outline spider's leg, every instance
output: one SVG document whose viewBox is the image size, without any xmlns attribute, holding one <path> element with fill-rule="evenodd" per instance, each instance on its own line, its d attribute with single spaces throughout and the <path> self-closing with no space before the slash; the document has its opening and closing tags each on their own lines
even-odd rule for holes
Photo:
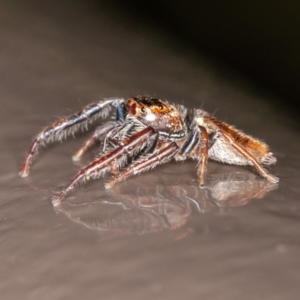
<svg viewBox="0 0 300 300">
<path fill-rule="evenodd" d="M 83 110 L 70 116 L 60 119 L 47 127 L 38 134 L 34 140 L 30 148 L 21 170 L 19 174 L 22 178 L 28 176 L 29 170 L 34 157 L 38 152 L 39 146 L 48 143 L 63 139 L 65 137 L 76 132 L 81 128 L 87 127 L 87 125 L 96 119 L 100 117 L 106 117 L 113 106 L 116 107 L 123 103 L 124 99 L 111 99 L 107 100 L 103 100 L 98 103 L 90 104 L 83 108 Z"/>
<path fill-rule="evenodd" d="M 99 127 L 97 127 L 93 134 L 87 139 L 84 143 L 72 157 L 73 161 L 79 161 L 83 155 L 89 148 L 93 146 L 96 141 L 101 140 L 112 130 L 118 126 L 119 125 L 115 122 L 109 122 Z"/>
<path fill-rule="evenodd" d="M 126 117 L 126 110 L 125 103 L 123 102 L 119 104 L 116 108 L 116 121 L 120 122 L 124 122 Z"/>
<path fill-rule="evenodd" d="M 178 145 L 174 142 L 170 143 L 165 146 L 162 146 L 158 148 L 152 153 L 132 162 L 124 171 L 120 173 L 114 178 L 108 182 L 104 187 L 108 189 L 112 187 L 116 184 L 127 179 L 128 177 L 142 173 L 154 168 L 159 165 L 163 164 L 167 162 L 174 157 L 178 149 Z"/>
<path fill-rule="evenodd" d="M 233 137 L 224 130 L 220 129 L 220 132 L 224 137 L 230 144 L 233 147 L 242 155 L 248 160 L 252 162 L 253 165 L 261 176 L 273 183 L 277 183 L 279 181 L 278 177 L 271 175 L 273 174 L 268 173 L 266 169 L 259 163 L 253 155 L 237 142 L 235 141 Z"/>
<path fill-rule="evenodd" d="M 219 131 L 216 131 L 212 133 L 209 135 L 209 150 L 212 146 L 213 148 L 213 146 L 217 140 L 219 135 Z"/>
<path fill-rule="evenodd" d="M 130 155 L 136 151 L 142 148 L 148 142 L 151 137 L 156 134 L 155 130 L 151 127 L 147 127 L 132 136 L 121 142 L 119 147 L 96 159 L 91 163 L 82 169 L 77 173 L 66 187 L 62 190 L 58 196 L 54 198 L 52 202 L 54 206 L 59 205 L 64 197 L 73 189 L 80 183 L 91 178 L 98 178 L 109 170 L 118 160 L 122 159 L 122 157 Z"/>
<path fill-rule="evenodd" d="M 262 165 L 266 160 L 268 165 L 276 162 L 276 161 L 266 144 L 250 136 L 245 134 L 231 126 L 211 116 L 205 112 L 201 110 L 195 110 L 195 120 L 197 125 L 205 127 L 209 133 L 210 131 L 210 139 L 211 145 L 208 146 L 214 147 L 213 146 L 220 136 L 224 139 L 222 147 L 228 148 L 227 154 L 228 153 L 234 156 L 235 154 L 231 154 L 230 147 L 234 148 L 237 153 L 246 160 L 242 164 L 252 164 L 256 169 L 260 175 L 271 182 L 276 183 L 280 180 L 278 178 L 268 173 L 266 169 Z M 215 155 L 213 159 L 227 162 L 232 163 L 227 157 L 218 159 Z M 258 154 L 252 154 L 251 151 L 253 151 Z M 261 159 L 262 163 L 259 161 Z"/>
<path fill-rule="evenodd" d="M 139 151 L 135 151 L 134 155 L 131 157 L 130 161 L 135 161 L 139 159 L 142 156 L 144 156 L 153 152 L 157 145 L 158 141 L 159 134 L 157 132 L 148 142 L 144 148 Z M 123 161 L 121 160 L 118 161 L 114 163 L 110 171 L 110 173 L 114 175 L 118 175 L 120 170 L 120 167 L 126 165 L 130 164 L 130 162 L 128 164 L 127 157 L 124 157 Z"/>
<path fill-rule="evenodd" d="M 198 125 L 186 140 L 182 146 L 180 153 L 177 159 L 180 160 L 190 157 L 199 161 L 198 169 L 197 173 L 199 177 L 199 183 L 202 188 L 205 184 L 205 178 L 207 166 L 208 159 L 209 141 L 209 136 L 206 130 L 203 126 Z"/>
<path fill-rule="evenodd" d="M 199 142 L 199 132 L 196 130 L 192 132 L 186 140 L 181 148 L 180 155 L 185 156 L 189 154 L 195 147 Z"/>
<path fill-rule="evenodd" d="M 201 187 L 204 187 L 205 183 L 205 178 L 207 167 L 208 158 L 209 142 L 209 136 L 205 128 L 201 126 L 199 126 L 200 132 L 200 161 L 198 166 L 198 170 L 199 182 Z"/>
</svg>

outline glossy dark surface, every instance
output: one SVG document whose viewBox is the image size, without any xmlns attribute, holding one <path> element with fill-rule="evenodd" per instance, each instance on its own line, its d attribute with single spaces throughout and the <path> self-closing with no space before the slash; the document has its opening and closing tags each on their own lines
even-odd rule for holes
<svg viewBox="0 0 300 300">
<path fill-rule="evenodd" d="M 0 294 L 2 300 L 15 299 L 187 299 L 298 299 L 300 292 L 300 202 L 299 197 L 300 159 L 299 128 L 295 122 L 264 101 L 271 96 L 235 75 L 229 70 L 219 68 L 203 58 L 190 56 L 188 50 L 163 44 L 163 36 L 138 26 L 135 20 L 120 17 L 110 10 L 96 11 L 80 2 L 47 4 L 1 1 L 0 6 L 0 79 L 1 122 L 0 133 L 1 164 L 0 179 Z M 79 164 L 72 162 L 71 158 L 87 135 L 83 134 L 62 144 L 58 143 L 42 151 L 28 178 L 21 179 L 18 175 L 23 159 L 33 137 L 44 127 L 60 116 L 67 115 L 102 97 L 129 97 L 140 94 L 148 94 L 191 107 L 201 107 L 223 120 L 268 143 L 279 162 L 269 170 L 280 178 L 279 186 L 274 186 L 258 176 L 250 169 L 209 162 L 207 190 L 200 190 L 197 185 L 195 162 L 175 163 L 167 164 L 141 176 L 133 178 L 108 191 L 103 188 L 104 180 L 92 181 L 67 198 L 60 210 L 53 209 L 51 198 L 75 173 L 77 169 L 92 159 L 92 153 L 86 155 Z"/>
</svg>

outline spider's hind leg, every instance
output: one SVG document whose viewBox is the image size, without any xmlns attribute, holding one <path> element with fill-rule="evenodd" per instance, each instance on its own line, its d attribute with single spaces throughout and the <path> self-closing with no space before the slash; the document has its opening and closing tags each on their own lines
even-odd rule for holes
<svg viewBox="0 0 300 300">
<path fill-rule="evenodd" d="M 201 126 L 199 126 L 200 132 L 200 157 L 199 161 L 198 170 L 199 181 L 200 187 L 204 187 L 205 185 L 205 177 L 207 169 L 208 156 L 209 144 L 209 136 L 205 128 Z"/>
<path fill-rule="evenodd" d="M 230 134 L 223 130 L 219 131 L 233 147 L 242 155 L 253 164 L 257 171 L 260 175 L 268 180 L 273 183 L 278 183 L 279 179 L 279 178 L 269 173 L 255 157 L 244 147 L 235 141 Z M 272 159 L 275 160 L 276 163 L 276 159 Z M 274 163 L 273 160 L 272 163 Z"/>
<path fill-rule="evenodd" d="M 274 183 L 277 183 L 279 179 L 269 173 L 263 166 L 263 164 L 272 164 L 276 162 L 276 158 L 274 158 L 267 145 L 259 140 L 247 135 L 235 128 L 209 115 L 203 111 L 197 110 L 196 112 L 195 121 L 198 126 L 203 126 L 208 132 L 210 136 L 210 140 L 211 144 L 210 149 L 215 150 L 209 153 L 209 158 L 225 163 L 240 165 L 253 165 L 261 176 Z M 217 147 L 214 145 L 218 143 Z"/>
</svg>

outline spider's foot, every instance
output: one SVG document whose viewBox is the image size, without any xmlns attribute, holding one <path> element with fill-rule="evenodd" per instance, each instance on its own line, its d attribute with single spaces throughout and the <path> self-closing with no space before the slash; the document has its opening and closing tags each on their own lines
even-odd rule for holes
<svg viewBox="0 0 300 300">
<path fill-rule="evenodd" d="M 75 161 L 80 161 L 82 157 L 86 152 L 91 145 L 90 141 L 88 141 L 85 145 L 78 149 L 76 153 L 72 156 L 72 160 Z"/>
<path fill-rule="evenodd" d="M 199 184 L 200 188 L 205 188 L 205 176 L 204 178 L 203 174 L 201 174 L 199 180 Z"/>
<path fill-rule="evenodd" d="M 72 160 L 75 161 L 80 161 L 81 160 L 81 156 L 75 154 L 75 155 L 72 156 Z"/>
<path fill-rule="evenodd" d="M 105 189 L 109 189 L 113 187 L 115 184 L 112 179 L 111 181 L 110 181 L 106 183 L 105 183 L 104 187 Z"/>
<path fill-rule="evenodd" d="M 265 178 L 267 179 L 271 182 L 275 184 L 279 182 L 279 178 L 270 174 L 267 174 L 269 175 Z"/>
<path fill-rule="evenodd" d="M 84 153 L 85 152 L 81 149 L 80 149 L 72 156 L 72 160 L 75 161 L 80 161 Z"/>
<path fill-rule="evenodd" d="M 23 170 L 19 172 L 19 176 L 23 178 L 27 177 L 29 175 L 29 171 L 25 170 Z"/>
<path fill-rule="evenodd" d="M 58 198 L 53 198 L 55 199 L 52 199 L 52 205 L 55 207 L 59 206 L 61 204 L 61 200 L 56 199 Z"/>
<path fill-rule="evenodd" d="M 55 207 L 59 206 L 61 204 L 63 197 L 64 199 L 64 194 L 62 193 L 58 194 L 60 195 L 55 195 L 52 199 L 52 205 Z"/>
</svg>

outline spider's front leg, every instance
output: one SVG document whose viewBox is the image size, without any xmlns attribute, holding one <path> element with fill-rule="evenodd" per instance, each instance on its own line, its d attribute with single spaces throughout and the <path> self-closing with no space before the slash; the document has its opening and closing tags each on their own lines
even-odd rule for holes
<svg viewBox="0 0 300 300">
<path fill-rule="evenodd" d="M 137 152 L 141 149 L 148 143 L 152 136 L 157 134 L 155 130 L 151 127 L 147 127 L 132 136 L 121 142 L 119 147 L 96 159 L 77 173 L 66 187 L 62 190 L 58 196 L 53 199 L 52 204 L 57 207 L 61 202 L 64 197 L 81 182 L 88 180 L 91 178 L 97 178 L 99 177 L 108 171 L 113 167 L 117 165 L 120 160 L 124 159 L 124 157 L 132 155 Z"/>
<path fill-rule="evenodd" d="M 151 154 L 144 156 L 137 160 L 132 162 L 126 169 L 118 174 L 104 186 L 108 189 L 111 188 L 118 183 L 125 180 L 130 177 L 147 171 L 154 168 L 159 165 L 166 163 L 173 158 L 176 154 L 178 149 L 178 145 L 174 142 L 162 145 L 157 147 Z"/>
<path fill-rule="evenodd" d="M 27 155 L 21 170 L 19 174 L 21 177 L 25 177 L 29 175 L 30 166 L 34 158 L 38 152 L 39 147 L 44 144 L 60 140 L 78 131 L 82 128 L 87 127 L 87 125 L 96 119 L 100 117 L 106 117 L 109 113 L 112 107 L 117 107 L 123 104 L 124 99 L 111 99 L 107 100 L 104 100 L 98 103 L 90 104 L 83 108 L 83 110 L 68 117 L 63 118 L 46 127 L 42 132 L 37 135 L 32 144 Z"/>
<path fill-rule="evenodd" d="M 91 147 L 98 141 L 102 141 L 108 137 L 113 131 L 113 130 L 117 130 L 119 126 L 123 123 L 124 123 L 126 117 L 126 113 L 125 104 L 122 102 L 116 106 L 116 120 L 115 122 L 111 121 L 106 123 L 101 126 L 98 127 L 94 132 L 77 151 L 72 157 L 73 161 L 79 161 L 85 152 Z M 104 150 L 105 148 L 105 144 L 103 148 Z"/>
</svg>

